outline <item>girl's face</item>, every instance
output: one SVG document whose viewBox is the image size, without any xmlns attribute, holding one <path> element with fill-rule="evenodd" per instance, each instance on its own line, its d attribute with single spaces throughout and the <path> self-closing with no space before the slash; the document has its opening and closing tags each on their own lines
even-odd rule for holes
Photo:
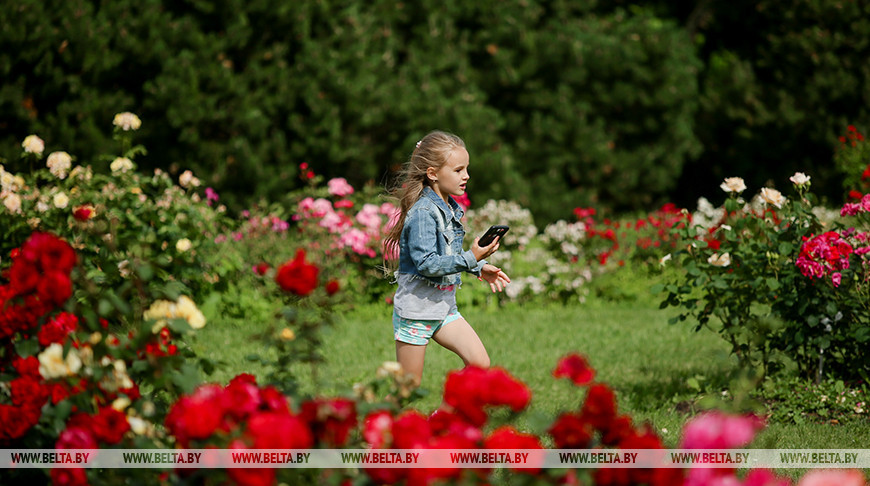
<svg viewBox="0 0 870 486">
<path fill-rule="evenodd" d="M 427 175 L 434 191 L 447 202 L 450 195 L 459 196 L 465 194 L 467 181 L 470 177 L 468 172 L 469 160 L 469 156 L 467 152 L 464 148 L 459 147 L 453 150 L 449 158 L 441 168 L 437 169 L 430 167 L 427 171 Z"/>
</svg>

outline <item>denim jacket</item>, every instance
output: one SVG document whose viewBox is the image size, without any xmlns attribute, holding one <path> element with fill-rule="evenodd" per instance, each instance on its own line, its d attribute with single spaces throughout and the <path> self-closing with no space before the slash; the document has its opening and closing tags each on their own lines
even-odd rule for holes
<svg viewBox="0 0 870 486">
<path fill-rule="evenodd" d="M 464 213 L 462 209 L 451 197 L 448 204 L 427 185 L 419 199 L 407 213 L 400 241 L 399 268 L 397 273 L 414 275 L 426 280 L 433 285 L 440 286 L 461 285 L 460 272 L 465 271 L 478 275 L 486 261 L 477 261 L 471 250 L 463 251 L 462 247 L 465 230 L 460 220 Z"/>
</svg>

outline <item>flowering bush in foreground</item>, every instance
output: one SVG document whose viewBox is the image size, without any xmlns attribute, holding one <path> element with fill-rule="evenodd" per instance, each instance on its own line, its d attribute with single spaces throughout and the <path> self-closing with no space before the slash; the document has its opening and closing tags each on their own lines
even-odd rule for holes
<svg viewBox="0 0 870 486">
<path fill-rule="evenodd" d="M 82 318 L 82 304 L 70 298 L 79 286 L 89 287 L 95 284 L 82 275 L 83 262 L 69 244 L 50 233 L 35 232 L 20 248 L 14 249 L 11 265 L 2 275 L 8 282 L 0 287 L 0 443 L 4 446 L 56 449 L 115 447 L 153 447 L 162 445 L 166 435 L 153 424 L 161 422 L 166 412 L 165 402 L 197 386 L 199 365 L 209 363 L 197 359 L 181 339 L 206 323 L 191 299 L 183 297 L 176 303 L 156 301 L 145 314 L 123 316 L 128 324 L 126 332 L 113 331 L 105 318 L 95 322 Z M 50 476 L 56 484 L 84 484 L 87 476 L 83 470 L 53 469 Z M 121 473 L 114 471 L 104 475 L 107 485 L 118 481 Z"/>
<path fill-rule="evenodd" d="M 415 410 L 398 411 L 394 408 L 372 408 L 362 411 L 370 403 L 343 398 L 286 399 L 273 388 L 258 386 L 250 375 L 239 375 L 225 387 L 205 384 L 173 405 L 165 424 L 183 447 L 246 449 L 310 448 L 397 449 L 441 449 L 462 450 L 485 449 L 543 450 L 545 442 L 558 449 L 598 449 L 606 451 L 665 448 L 650 426 L 634 424 L 630 416 L 619 413 L 614 392 L 607 385 L 593 382 L 594 372 L 583 357 L 572 353 L 560 360 L 552 375 L 569 379 L 587 392 L 578 409 L 559 413 L 542 436 L 521 432 L 511 423 L 515 414 L 502 424 L 490 417 L 490 410 L 505 406 L 516 414 L 527 408 L 532 397 L 527 386 L 503 369 L 470 367 L 449 373 L 442 398 L 451 409 L 440 409 L 428 417 Z M 513 482 L 533 484 L 560 484 L 696 486 L 720 485 L 789 486 L 791 481 L 766 470 L 751 470 L 740 480 L 734 468 L 647 469 L 614 468 L 554 470 L 535 468 L 536 455 L 531 454 L 528 467 L 512 469 Z M 353 478 L 356 484 L 432 484 L 444 481 L 465 484 L 491 484 L 493 470 L 456 467 L 428 468 L 365 468 L 362 477 L 352 470 L 245 469 L 201 470 L 193 476 L 219 480 L 224 474 L 236 484 L 274 484 L 278 481 L 341 481 Z M 747 447 L 765 422 L 755 415 L 733 415 L 711 410 L 692 418 L 683 429 L 679 449 L 730 449 Z M 851 481 L 864 480 L 859 471 L 813 471 L 798 484 L 811 485 L 840 478 Z"/>
<path fill-rule="evenodd" d="M 222 207 L 212 208 L 209 200 L 202 200 L 198 188 L 200 182 L 189 171 L 182 174 L 177 184 L 164 172 L 158 169 L 152 176 L 135 173 L 135 158 L 145 151 L 142 146 L 132 146 L 133 133 L 142 123 L 133 113 L 119 113 L 113 123 L 120 153 L 104 172 L 75 159 L 73 155 L 57 149 L 43 158 L 46 143 L 32 134 L 23 144 L 24 153 L 19 164 L 0 166 L 0 225 L 4 233 L 0 243 L 0 266 L 5 266 L 10 252 L 34 231 L 50 231 L 67 241 L 81 255 L 82 273 L 102 288 L 101 299 L 90 302 L 88 320 L 105 318 L 114 324 L 125 324 L 126 307 L 135 308 L 128 313 L 139 315 L 151 302 L 143 297 L 139 285 L 146 287 L 145 294 L 155 293 L 174 301 L 182 293 L 202 302 L 206 295 L 222 285 L 221 280 L 238 271 L 238 265 L 225 257 L 213 240 L 218 228 L 228 224 Z M 91 295 L 83 292 L 76 299 L 87 299 Z"/>
<path fill-rule="evenodd" d="M 561 358 L 552 376 L 567 379 L 586 394 L 577 409 L 559 412 L 543 436 L 519 431 L 514 422 L 533 400 L 528 387 L 504 369 L 468 367 L 448 374 L 442 398 L 447 407 L 427 417 L 414 410 L 399 411 L 398 402 L 380 402 L 363 387 L 355 397 L 299 397 L 277 373 L 263 387 L 250 375 L 239 375 L 224 386 L 190 382 L 191 354 L 175 338 L 203 325 L 201 314 L 189 299 L 153 302 L 138 326 L 122 337 L 77 319 L 74 313 L 57 311 L 57 306 L 66 305 L 77 257 L 70 247 L 51 234 L 36 234 L 22 246 L 8 272 L 10 283 L 0 288 L 6 302 L 0 314 L 6 330 L 0 363 L 4 376 L 12 376 L 0 398 L 0 439 L 5 446 L 66 449 L 137 448 L 305 449 L 309 448 L 490 449 L 540 450 L 550 441 L 556 448 L 662 449 L 662 441 L 649 426 L 634 424 L 631 417 L 619 412 L 612 388 L 594 381 L 595 373 L 584 357 L 574 354 Z M 354 470 L 255 469 L 149 470 L 135 472 L 135 482 L 154 483 L 169 479 L 180 484 L 230 481 L 235 484 L 275 484 L 279 481 L 323 482 L 353 479 L 363 484 L 428 484 L 442 480 L 490 484 L 493 470 L 453 468 L 364 469 L 365 480 Z M 708 477 L 736 481 L 731 470 L 699 472 L 676 469 L 638 469 L 554 470 L 535 468 L 533 454 L 531 467 L 514 469 L 512 473 L 536 483 L 559 484 L 578 482 L 603 485 L 631 485 L 712 484 L 699 480 Z M 762 424 L 756 419 L 715 413 L 694 418 L 685 428 L 684 448 L 736 447 L 747 444 Z M 290 299 L 329 299 L 329 292 L 319 281 L 319 271 L 301 252 L 285 265 L 290 283 L 286 291 Z M 53 485 L 131 483 L 130 470 L 88 470 L 71 468 L 50 470 Z M 752 472 L 743 484 L 789 484 L 767 472 Z M 281 353 L 275 367 L 286 366 L 296 353 L 288 349 Z M 398 371 L 391 394 L 407 395 Z M 493 420 L 491 410 L 504 407 L 511 415 Z M 27 313 L 37 308 L 50 318 Z M 279 342 L 296 342 L 291 338 L 275 336 Z"/>
<path fill-rule="evenodd" d="M 764 187 L 750 204 L 739 196 L 746 186 L 740 178 L 727 178 L 721 188 L 730 194 L 714 223 L 705 217 L 695 219 L 705 223 L 680 231 L 683 275 L 674 282 L 658 288 L 668 295 L 662 305 L 682 307 L 683 311 L 677 319 L 696 318 L 701 326 L 711 327 L 726 339 L 744 367 L 761 367 L 762 372 L 774 370 L 788 361 L 794 361 L 805 376 L 820 378 L 825 371 L 841 378 L 866 376 L 870 371 L 870 356 L 866 344 L 870 342 L 866 254 L 870 251 L 867 233 L 852 227 L 841 228 L 844 220 L 834 222 L 839 228 L 824 228 L 813 208 L 815 198 L 809 193 L 810 177 L 798 172 L 790 178 L 796 196 L 790 199 L 775 189 Z M 841 214 L 859 213 L 863 205 L 846 205 Z M 703 213 L 712 214 L 708 207 Z"/>
</svg>

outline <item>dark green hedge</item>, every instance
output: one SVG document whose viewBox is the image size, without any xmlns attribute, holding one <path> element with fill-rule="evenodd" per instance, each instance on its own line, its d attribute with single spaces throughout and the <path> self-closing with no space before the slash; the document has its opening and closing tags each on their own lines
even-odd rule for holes
<svg viewBox="0 0 870 486">
<path fill-rule="evenodd" d="M 824 0 L 791 0 L 795 7 L 814 7 L 808 12 L 777 16 L 772 2 L 762 2 L 768 10 L 749 12 L 749 3 L 700 2 L 700 13 L 678 2 L 648 2 L 644 8 L 615 2 L 460 1 L 168 0 L 46 2 L 23 0 L 0 10 L 0 156 L 14 166 L 21 141 L 28 133 L 38 133 L 52 150 L 65 150 L 90 163 L 111 148 L 111 119 L 116 112 L 132 110 L 144 120 L 138 138 L 150 151 L 139 165 L 180 171 L 191 167 L 229 203 L 241 208 L 253 195 L 277 198 L 300 184 L 296 166 L 304 161 L 323 176 L 344 176 L 357 185 L 370 180 L 382 185 L 423 134 L 437 127 L 464 136 L 472 154 L 471 199 L 515 198 L 544 220 L 567 216 L 570 206 L 595 203 L 615 208 L 637 208 L 696 190 L 693 179 L 777 172 L 778 154 L 821 167 L 830 162 L 831 135 L 847 120 L 856 124 L 867 115 L 867 17 L 867 2 L 842 2 L 840 10 L 819 11 L 835 2 Z M 747 17 L 754 21 L 749 43 L 730 27 Z"/>
</svg>

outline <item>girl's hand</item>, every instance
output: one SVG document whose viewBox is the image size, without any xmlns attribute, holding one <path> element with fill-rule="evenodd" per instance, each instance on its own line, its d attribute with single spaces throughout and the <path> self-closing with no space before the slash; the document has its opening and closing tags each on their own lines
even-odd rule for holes
<svg viewBox="0 0 870 486">
<path fill-rule="evenodd" d="M 493 292 L 501 292 L 511 280 L 501 269 L 491 264 L 487 263 L 482 268 L 480 276 L 480 280 L 486 280 L 490 285 Z"/>
<path fill-rule="evenodd" d="M 480 238 L 476 237 L 472 245 L 471 249 L 477 261 L 483 260 L 495 252 L 499 247 L 500 237 L 496 237 L 493 242 L 489 245 L 484 247 L 480 247 L 478 243 Z"/>
</svg>

